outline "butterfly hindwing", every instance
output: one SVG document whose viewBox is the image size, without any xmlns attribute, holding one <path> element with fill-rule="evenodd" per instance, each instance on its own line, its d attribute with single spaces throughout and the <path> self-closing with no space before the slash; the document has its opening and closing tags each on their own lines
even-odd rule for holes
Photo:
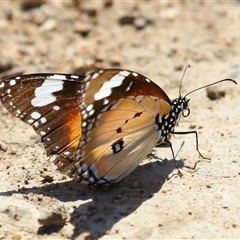
<svg viewBox="0 0 240 240">
<path fill-rule="evenodd" d="M 78 167 L 78 172 L 91 182 L 97 183 L 98 184 L 111 181 L 117 182 L 132 171 L 155 145 L 159 139 L 159 135 L 155 118 L 158 115 L 164 115 L 170 111 L 170 106 L 166 101 L 150 96 L 139 96 L 137 101 L 135 97 L 130 97 L 121 99 L 111 107 L 111 110 L 106 111 L 99 113 L 98 117 L 95 121 L 91 131 L 87 135 L 82 142 L 82 146 L 78 150 L 76 157 L 78 161 L 74 164 Z M 152 108 L 146 109 L 146 104 L 151 104 Z"/>
</svg>

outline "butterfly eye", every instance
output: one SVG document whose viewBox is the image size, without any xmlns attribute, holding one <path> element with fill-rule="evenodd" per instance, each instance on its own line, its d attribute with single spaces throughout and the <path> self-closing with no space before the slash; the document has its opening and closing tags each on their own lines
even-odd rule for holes
<svg viewBox="0 0 240 240">
<path fill-rule="evenodd" d="M 182 113 L 183 118 L 184 117 L 188 117 L 190 113 L 190 108 L 185 109 Z"/>
</svg>

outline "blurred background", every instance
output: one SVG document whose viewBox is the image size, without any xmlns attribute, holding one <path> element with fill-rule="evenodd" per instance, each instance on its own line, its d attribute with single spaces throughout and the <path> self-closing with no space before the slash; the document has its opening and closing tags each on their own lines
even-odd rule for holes
<svg viewBox="0 0 240 240">
<path fill-rule="evenodd" d="M 147 75 L 151 78 L 161 75 L 170 79 L 177 77 L 178 81 L 184 67 L 190 63 L 199 73 L 204 69 L 213 70 L 215 64 L 219 62 L 234 64 L 233 58 L 239 54 L 240 43 L 239 38 L 239 1 L 210 1 L 154 1 L 148 0 L 144 1 L 132 0 L 127 1 L 101 0 L 81 0 L 49 1 L 45 0 L 33 1 L 29 0 L 1 2 L 0 21 L 0 73 L 19 66 L 25 73 L 34 72 L 60 72 L 82 74 L 92 69 L 113 67 L 133 69 Z"/>
</svg>

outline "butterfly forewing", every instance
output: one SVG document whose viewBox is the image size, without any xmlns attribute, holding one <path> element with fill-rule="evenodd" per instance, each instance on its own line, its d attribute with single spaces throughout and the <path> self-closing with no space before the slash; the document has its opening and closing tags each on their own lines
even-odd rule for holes
<svg viewBox="0 0 240 240">
<path fill-rule="evenodd" d="M 111 102 L 118 99 L 129 96 L 134 96 L 145 95 L 154 96 L 162 99 L 166 101 L 171 105 L 171 101 L 164 91 L 160 87 L 150 80 L 142 75 L 138 73 L 131 71 L 127 70 L 111 69 L 107 69 L 91 73 L 85 78 L 84 83 L 85 88 L 84 91 L 85 96 L 84 99 L 85 104 L 88 105 L 95 103 L 96 109 L 105 105 L 104 102 L 109 99 Z"/>
<path fill-rule="evenodd" d="M 59 154 L 63 153 L 68 157 L 72 155 L 76 150 L 81 136 L 81 114 L 78 105 L 78 99 L 80 96 L 79 86 L 83 76 L 52 74 L 31 74 L 4 79 L 1 83 L 0 92 L 0 97 L 3 105 L 7 108 L 9 112 L 23 121 L 31 125 L 34 129 L 41 137 L 44 144 L 47 150 L 48 154 Z"/>
</svg>

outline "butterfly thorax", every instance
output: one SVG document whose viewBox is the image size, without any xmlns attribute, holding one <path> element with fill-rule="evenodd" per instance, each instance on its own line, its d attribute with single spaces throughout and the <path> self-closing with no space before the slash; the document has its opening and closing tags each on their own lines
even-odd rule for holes
<svg viewBox="0 0 240 240">
<path fill-rule="evenodd" d="M 184 97 L 182 97 L 180 96 L 172 101 L 170 113 L 162 117 L 158 115 L 156 118 L 158 126 L 160 138 L 160 141 L 168 142 L 172 133 L 174 132 L 174 128 L 176 124 L 179 120 L 185 109 L 189 111 L 188 104 L 189 100 Z M 188 112 L 187 115 L 185 116 L 188 116 Z"/>
</svg>

